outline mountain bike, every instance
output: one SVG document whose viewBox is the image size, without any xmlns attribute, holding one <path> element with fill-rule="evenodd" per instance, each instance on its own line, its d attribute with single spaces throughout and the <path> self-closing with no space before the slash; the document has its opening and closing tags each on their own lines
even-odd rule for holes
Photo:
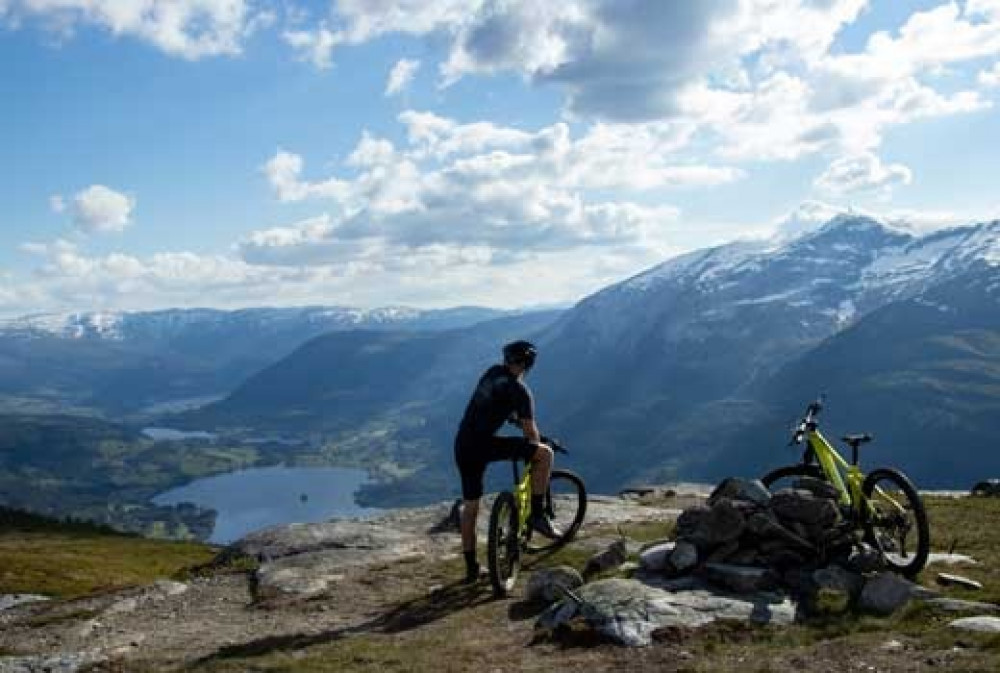
<svg viewBox="0 0 1000 673">
<path fill-rule="evenodd" d="M 770 490 L 775 491 L 784 486 L 794 486 L 794 481 L 803 477 L 809 477 L 825 481 L 835 488 L 845 523 L 862 533 L 864 541 L 878 549 L 889 569 L 912 578 L 926 565 L 930 544 L 929 526 L 924 503 L 916 488 L 907 476 L 895 468 L 878 468 L 866 475 L 859 466 L 859 448 L 873 439 L 869 433 L 846 435 L 842 439 L 852 450 L 851 462 L 844 459 L 819 430 L 817 418 L 823 407 L 823 398 L 807 406 L 805 415 L 796 428 L 789 445 L 807 444 L 801 463 L 778 468 L 768 473 L 761 480 Z"/>
<path fill-rule="evenodd" d="M 581 526 L 586 513 L 587 499 L 585 484 L 579 476 L 568 470 L 554 469 L 551 474 L 549 487 L 544 500 L 545 512 L 562 534 L 556 539 L 536 539 L 529 524 L 530 513 L 532 465 L 526 461 L 523 477 L 520 473 L 518 459 L 512 461 L 514 489 L 500 492 L 493 503 L 490 514 L 487 553 L 490 582 L 497 597 L 505 597 L 515 586 L 523 555 L 554 551 L 572 540 Z M 542 443 L 547 444 L 557 453 L 568 454 L 567 450 L 552 438 L 542 437 Z"/>
</svg>

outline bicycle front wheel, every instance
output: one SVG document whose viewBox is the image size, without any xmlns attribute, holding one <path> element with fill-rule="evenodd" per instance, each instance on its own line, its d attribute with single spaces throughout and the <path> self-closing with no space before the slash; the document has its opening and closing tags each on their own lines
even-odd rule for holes
<svg viewBox="0 0 1000 673">
<path fill-rule="evenodd" d="M 908 577 L 913 577 L 923 569 L 927 562 L 930 545 L 929 525 L 923 501 L 912 482 L 902 473 L 893 469 L 883 468 L 875 470 L 868 475 L 863 483 L 862 490 L 867 502 L 864 521 L 866 541 L 881 551 L 889 568 Z"/>
<path fill-rule="evenodd" d="M 526 546 L 529 553 L 537 553 L 554 550 L 570 542 L 580 529 L 586 514 L 587 502 L 586 488 L 582 479 L 572 471 L 557 469 L 552 472 L 545 500 L 546 512 L 553 524 L 562 533 L 557 539 L 548 539 L 534 533 Z"/>
<path fill-rule="evenodd" d="M 491 510 L 488 533 L 488 547 L 487 554 L 489 575 L 494 594 L 499 597 L 506 597 L 515 586 L 520 567 L 520 542 L 518 533 L 519 523 L 518 507 L 512 493 L 506 491 L 498 494 Z"/>
</svg>

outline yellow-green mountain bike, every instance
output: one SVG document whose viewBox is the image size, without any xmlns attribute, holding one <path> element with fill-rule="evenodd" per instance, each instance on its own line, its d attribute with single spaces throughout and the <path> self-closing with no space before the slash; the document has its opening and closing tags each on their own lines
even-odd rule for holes
<svg viewBox="0 0 1000 673">
<path fill-rule="evenodd" d="M 568 470 L 554 469 L 551 474 L 549 487 L 544 500 L 546 514 L 562 535 L 554 539 L 539 537 L 534 539 L 529 523 L 531 492 L 531 463 L 526 464 L 523 477 L 520 473 L 518 460 L 512 460 L 514 490 L 499 492 L 492 506 L 489 521 L 487 554 L 489 575 L 494 594 L 500 597 L 506 596 L 515 586 L 523 555 L 553 551 L 571 541 L 578 531 L 586 515 L 587 499 L 585 484 L 579 476 Z M 542 442 L 553 448 L 556 453 L 567 454 L 567 450 L 551 438 L 543 437 Z"/>
<path fill-rule="evenodd" d="M 859 466 L 859 448 L 874 438 L 868 434 L 847 435 L 841 439 L 852 451 L 851 462 L 844 459 L 819 430 L 817 418 L 823 407 L 822 398 L 807 407 L 805 415 L 795 429 L 790 445 L 807 444 L 801 462 L 771 471 L 761 479 L 772 492 L 793 484 L 800 477 L 812 477 L 826 481 L 836 489 L 846 525 L 853 527 L 863 534 L 863 540 L 880 551 L 886 564 L 891 569 L 911 578 L 926 566 L 930 545 L 929 525 L 923 501 L 915 486 L 905 474 L 893 468 L 878 468 L 866 475 Z"/>
</svg>

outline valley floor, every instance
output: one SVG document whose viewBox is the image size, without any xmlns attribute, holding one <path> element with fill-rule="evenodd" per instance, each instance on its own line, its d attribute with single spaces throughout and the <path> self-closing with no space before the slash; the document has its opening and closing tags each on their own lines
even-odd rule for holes
<svg viewBox="0 0 1000 673">
<path fill-rule="evenodd" d="M 164 567 L 160 573 L 175 577 L 121 589 L 99 589 L 81 596 L 29 604 L 0 612 L 0 671 L 71 670 L 131 671 L 543 671 L 558 670 L 769 671 L 849 671 L 1000 670 L 1000 637 L 957 633 L 946 626 L 956 615 L 938 614 L 918 605 L 891 618 L 847 617 L 789 627 L 766 627 L 722 622 L 699 629 L 671 629 L 648 648 L 630 649 L 596 641 L 581 633 L 558 641 L 540 639 L 533 626 L 540 608 L 524 601 L 522 592 L 507 600 L 494 600 L 487 585 L 465 588 L 455 581 L 462 574 L 456 535 L 449 534 L 435 551 L 349 568 L 330 590 L 304 600 L 262 600 L 247 568 L 238 563 L 179 574 Z M 929 498 L 936 549 L 952 547 L 979 560 L 978 565 L 931 566 L 919 579 L 930 587 L 938 570 L 954 570 L 984 583 L 984 591 L 942 590 L 948 596 L 996 602 L 1000 599 L 1000 532 L 994 524 L 1000 512 L 1000 499 Z M 579 541 L 554 555 L 537 561 L 531 569 L 565 563 L 581 568 L 594 549 L 622 534 L 639 541 L 669 536 L 678 510 L 693 501 L 690 496 L 645 503 L 598 501 Z M 447 508 L 430 509 L 428 517 L 440 516 Z"/>
</svg>

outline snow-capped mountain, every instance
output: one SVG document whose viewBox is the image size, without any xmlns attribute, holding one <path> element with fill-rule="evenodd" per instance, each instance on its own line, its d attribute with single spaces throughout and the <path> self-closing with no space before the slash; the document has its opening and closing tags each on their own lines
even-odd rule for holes
<svg viewBox="0 0 1000 673">
<path fill-rule="evenodd" d="M 0 408 L 56 410 L 83 408 L 112 414 L 201 401 L 224 395 L 252 374 L 282 358 L 308 340 L 328 332 L 362 329 L 375 330 L 439 330 L 463 327 L 504 314 L 495 310 L 472 307 L 425 311 L 399 307 L 366 310 L 338 307 L 310 307 L 302 308 L 261 308 L 230 311 L 203 309 L 183 309 L 134 313 L 84 313 L 37 315 L 0 322 Z"/>
<path fill-rule="evenodd" d="M 889 301 L 915 296 L 930 287 L 978 267 L 994 268 L 1000 265 L 1000 221 L 939 231 L 921 236 L 865 216 L 839 215 L 823 226 L 790 240 L 741 241 L 681 255 L 585 299 L 565 319 L 576 330 L 587 329 L 600 340 L 621 345 L 634 342 L 644 326 L 661 331 L 664 338 L 685 339 L 721 322 L 737 321 L 747 313 L 758 313 L 769 305 L 794 314 L 784 327 L 807 336 L 834 332 L 859 316 Z"/>
<path fill-rule="evenodd" d="M 175 309 L 147 312 L 91 312 L 39 314 L 0 320 L 0 336 L 11 335 L 123 341 L 136 338 L 172 339 L 186 336 L 191 332 L 236 332 L 243 330 L 274 332 L 295 329 L 318 333 L 329 330 L 353 328 L 444 328 L 464 325 L 499 316 L 505 312 L 473 307 L 426 311 L 405 307 L 387 307 L 368 309 L 335 307 L 255 308 L 229 311 L 209 309 Z"/>
</svg>

